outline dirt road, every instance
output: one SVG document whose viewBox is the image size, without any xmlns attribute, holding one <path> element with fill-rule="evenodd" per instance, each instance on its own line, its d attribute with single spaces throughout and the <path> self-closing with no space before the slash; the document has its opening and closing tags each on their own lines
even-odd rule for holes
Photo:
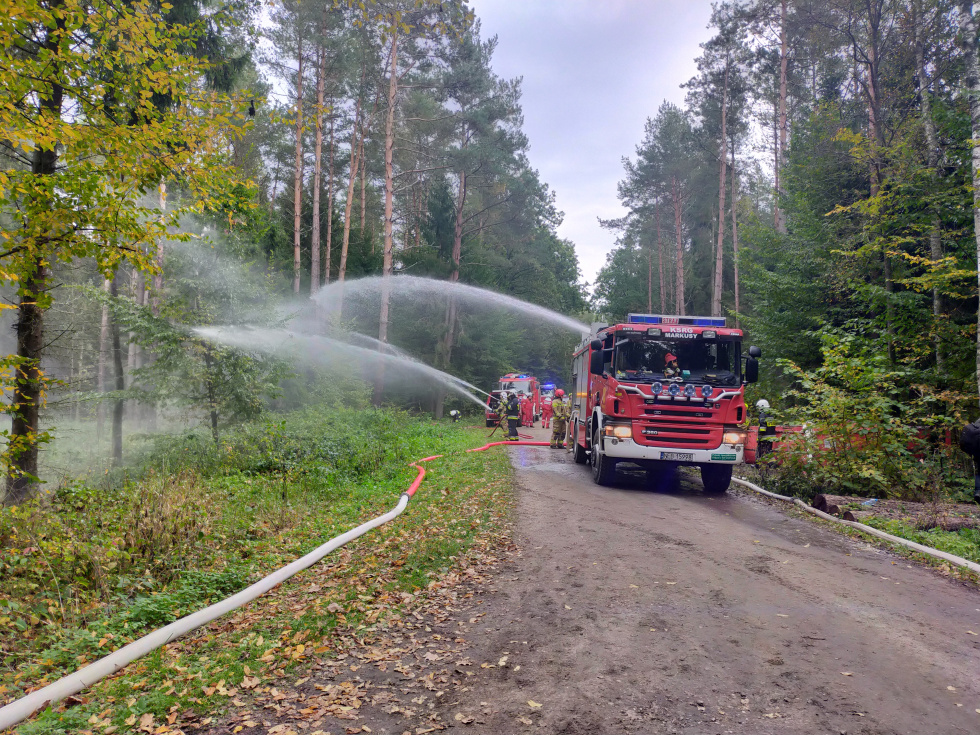
<svg viewBox="0 0 980 735">
<path fill-rule="evenodd" d="M 454 573 L 429 592 L 424 604 L 379 638 L 347 653 L 320 661 L 292 687 L 286 681 L 208 732 L 277 735 L 372 732 L 376 735 L 422 735 L 439 731 L 480 734 L 729 733 L 843 733 L 933 735 L 980 732 L 980 592 L 886 552 L 788 515 L 750 495 L 704 496 L 697 478 L 650 489 L 643 473 L 621 473 L 618 487 L 602 488 L 564 451 L 535 447 L 512 447 L 507 450 L 517 471 L 516 547 Z"/>
<path fill-rule="evenodd" d="M 980 636 L 979 593 L 885 552 L 793 518 L 747 496 L 705 497 L 696 479 L 682 479 L 674 489 L 648 490 L 643 474 L 622 477 L 618 488 L 601 488 L 563 451 L 523 446 L 509 449 L 517 471 L 519 555 L 496 582 L 497 591 L 472 602 L 483 615 L 462 626 L 469 658 L 493 663 L 469 680 L 470 691 L 441 707 L 450 723 L 455 713 L 476 713 L 466 730 L 475 733 L 541 732 L 550 733 L 980 733 Z"/>
</svg>

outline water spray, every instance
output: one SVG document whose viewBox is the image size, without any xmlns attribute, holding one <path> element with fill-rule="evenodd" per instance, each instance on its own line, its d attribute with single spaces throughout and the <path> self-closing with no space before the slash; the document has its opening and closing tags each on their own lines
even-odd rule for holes
<svg viewBox="0 0 980 735">
<path fill-rule="evenodd" d="M 339 313 L 345 297 L 372 294 L 381 295 L 383 286 L 393 295 L 416 297 L 450 296 L 461 302 L 474 306 L 484 307 L 489 304 L 528 316 L 578 334 L 589 334 L 590 328 L 587 324 L 549 309 L 497 292 L 457 282 L 403 275 L 391 277 L 375 276 L 349 281 L 337 282 L 320 290 L 312 299 L 328 312 Z"/>
<path fill-rule="evenodd" d="M 346 356 L 363 359 L 367 362 L 381 362 L 408 370 L 438 382 L 484 409 L 485 405 L 483 401 L 460 384 L 460 379 L 414 359 L 387 352 L 381 352 L 350 344 L 333 338 L 299 333 L 287 330 L 251 327 L 199 327 L 192 330 L 204 339 L 244 350 L 254 350 L 275 354 L 285 351 L 291 352 L 296 359 L 321 364 L 328 364 Z"/>
</svg>

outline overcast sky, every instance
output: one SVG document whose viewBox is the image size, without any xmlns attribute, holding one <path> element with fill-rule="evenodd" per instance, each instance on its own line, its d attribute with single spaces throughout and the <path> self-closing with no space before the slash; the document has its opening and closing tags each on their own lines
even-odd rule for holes
<svg viewBox="0 0 980 735">
<path fill-rule="evenodd" d="M 591 284 L 614 244 L 615 235 L 600 228 L 596 218 L 615 218 L 624 213 L 616 197 L 616 186 L 622 175 L 621 157 L 632 156 L 641 139 L 646 118 L 654 115 L 664 99 L 683 105 L 684 91 L 679 86 L 693 76 L 700 43 L 709 39 L 710 0 L 470 0 L 470 4 L 482 22 L 482 37 L 499 36 L 493 63 L 494 71 L 503 78 L 523 77 L 523 108 L 532 164 L 556 194 L 558 207 L 565 215 L 559 234 L 575 243 L 584 280 Z"/>
</svg>

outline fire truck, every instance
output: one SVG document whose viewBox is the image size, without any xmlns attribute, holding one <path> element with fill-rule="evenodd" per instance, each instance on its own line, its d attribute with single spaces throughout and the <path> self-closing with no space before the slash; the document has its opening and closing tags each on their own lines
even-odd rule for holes
<svg viewBox="0 0 980 735">
<path fill-rule="evenodd" d="M 742 355 L 742 331 L 728 328 L 724 317 L 677 316 L 629 314 L 625 323 L 593 325 L 592 335 L 574 351 L 572 370 L 574 385 L 570 425 L 575 462 L 590 465 L 595 483 L 608 486 L 614 479 L 618 462 L 628 462 L 650 469 L 681 465 L 699 467 L 706 493 L 723 494 L 730 484 L 733 466 L 754 459 L 754 444 L 746 452 L 747 442 L 753 438 L 745 427 L 747 419 L 744 397 L 745 384 L 757 381 L 761 350 L 753 345 Z"/>
<path fill-rule="evenodd" d="M 523 393 L 529 397 L 533 405 L 533 415 L 535 422 L 541 417 L 541 398 L 539 381 L 533 376 L 521 373 L 509 373 L 499 379 L 498 388 L 492 392 L 487 401 L 486 416 L 486 423 L 488 427 L 496 425 L 500 417 L 494 412 L 493 407 L 503 392 L 511 393 L 516 392 Z"/>
</svg>

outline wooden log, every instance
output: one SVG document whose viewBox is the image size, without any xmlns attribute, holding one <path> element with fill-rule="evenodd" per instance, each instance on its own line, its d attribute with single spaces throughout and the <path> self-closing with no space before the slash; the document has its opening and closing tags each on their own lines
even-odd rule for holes
<svg viewBox="0 0 980 735">
<path fill-rule="evenodd" d="M 822 493 L 815 496 L 811 506 L 816 509 L 832 515 L 839 515 L 841 511 L 841 507 L 848 504 L 852 503 L 857 499 L 848 497 Z"/>
<path fill-rule="evenodd" d="M 843 514 L 843 519 L 848 521 L 863 522 L 874 515 L 871 511 L 845 510 Z"/>
</svg>

